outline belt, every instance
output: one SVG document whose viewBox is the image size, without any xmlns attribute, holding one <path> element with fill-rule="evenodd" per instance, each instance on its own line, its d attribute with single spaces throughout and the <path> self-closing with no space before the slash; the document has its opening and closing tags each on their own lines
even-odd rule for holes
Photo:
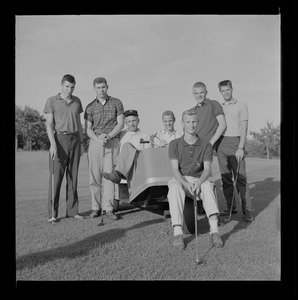
<svg viewBox="0 0 298 300">
<path fill-rule="evenodd" d="M 78 131 L 76 132 L 60 131 L 55 131 L 59 134 L 70 135 L 77 135 L 80 133 Z"/>
</svg>

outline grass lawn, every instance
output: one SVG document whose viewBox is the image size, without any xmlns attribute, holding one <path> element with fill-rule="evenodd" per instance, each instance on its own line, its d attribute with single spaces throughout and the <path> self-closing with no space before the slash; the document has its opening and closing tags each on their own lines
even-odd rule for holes
<svg viewBox="0 0 298 300">
<path fill-rule="evenodd" d="M 222 225 L 220 230 L 224 243 L 223 249 L 210 249 L 208 227 L 206 217 L 199 217 L 198 226 L 198 252 L 204 263 L 197 266 L 195 262 L 195 242 L 194 235 L 186 235 L 186 250 L 180 253 L 171 247 L 172 231 L 169 218 L 164 218 L 161 211 L 144 210 L 130 205 L 124 202 L 120 202 L 120 221 L 108 222 L 105 218 L 105 226 L 98 226 L 99 219 L 78 220 L 65 218 L 65 181 L 62 185 L 59 208 L 59 222 L 54 226 L 47 224 L 47 200 L 49 175 L 48 164 L 48 152 L 16 152 L 16 281 L 65 280 L 280 280 L 281 263 L 280 246 L 280 161 L 247 158 L 247 170 L 251 196 L 256 220 L 250 224 L 244 223 L 239 209 L 230 222 Z M 86 153 L 81 158 L 78 189 L 79 197 L 79 213 L 87 216 L 90 212 L 91 202 L 88 184 L 88 169 Z M 213 163 L 213 172 L 216 182 L 220 209 L 225 208 L 219 177 L 217 157 Z"/>
</svg>

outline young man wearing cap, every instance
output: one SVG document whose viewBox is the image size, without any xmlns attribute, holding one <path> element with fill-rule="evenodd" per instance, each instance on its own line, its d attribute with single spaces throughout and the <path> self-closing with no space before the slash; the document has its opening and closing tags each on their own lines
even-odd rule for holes
<svg viewBox="0 0 298 300">
<path fill-rule="evenodd" d="M 46 124 L 47 134 L 50 141 L 49 158 L 49 162 L 50 170 L 54 172 L 54 203 L 52 203 L 52 176 L 50 176 L 48 199 L 48 221 L 53 222 L 57 222 L 60 190 L 65 171 L 66 169 L 66 205 L 66 217 L 72 217 L 76 219 L 84 219 L 78 213 L 78 205 L 77 182 L 80 157 L 84 151 L 83 144 L 83 132 L 79 114 L 83 112 L 82 105 L 80 99 L 72 94 L 75 88 L 76 83 L 75 79 L 72 75 L 68 74 L 63 76 L 61 84 L 61 93 L 52 97 L 48 98 L 43 111 L 46 116 Z"/>
<path fill-rule="evenodd" d="M 93 82 L 93 87 L 96 94 L 96 99 L 91 102 L 86 108 L 84 116 L 87 135 L 90 138 L 88 152 L 89 175 L 90 179 L 89 182 L 91 194 L 91 199 L 92 211 L 89 217 L 94 218 L 100 216 L 100 210 L 106 212 L 107 219 L 116 220 L 120 218 L 113 213 L 113 207 L 115 192 L 115 187 L 113 183 L 103 179 L 103 171 L 111 172 L 118 153 L 119 140 L 118 136 L 124 125 L 123 116 L 124 109 L 122 103 L 119 99 L 112 97 L 107 94 L 108 86 L 106 79 L 98 76 Z"/>
<path fill-rule="evenodd" d="M 196 110 L 191 109 L 183 112 L 182 117 L 182 124 L 184 131 L 183 136 L 170 142 L 168 152 L 169 158 L 172 168 L 175 177 L 168 182 L 169 191 L 168 192 L 168 198 L 171 217 L 171 221 L 174 233 L 173 247 L 180 250 L 184 250 L 185 246 L 183 236 L 183 213 L 185 202 L 185 196 L 193 198 L 195 194 L 199 194 L 203 202 L 209 222 L 211 239 L 213 247 L 222 247 L 223 243 L 218 232 L 218 218 L 219 210 L 213 190 L 213 184 L 208 180 L 211 170 L 211 165 L 213 158 L 213 150 L 211 144 L 205 139 L 200 138 L 196 133 L 196 128 L 198 123 Z"/>
<path fill-rule="evenodd" d="M 197 113 L 198 121 L 196 132 L 200 138 L 206 139 L 212 144 L 213 149 L 217 150 L 218 145 L 218 141 L 220 137 L 224 131 L 226 127 L 226 123 L 223 110 L 219 102 L 215 100 L 210 100 L 207 96 L 208 92 L 206 86 L 203 82 L 198 82 L 193 85 L 192 92 L 195 99 L 197 103 L 193 108 Z M 205 212 L 203 208 L 202 201 L 198 201 L 198 214 L 204 214 Z"/>
<path fill-rule="evenodd" d="M 138 112 L 135 110 L 128 110 L 124 112 L 125 120 L 125 124 L 127 125 L 127 129 L 123 130 L 120 134 L 120 153 L 117 159 L 117 163 L 113 171 L 109 173 L 107 172 L 103 173 L 103 177 L 119 185 L 121 179 L 127 179 L 127 181 L 130 181 L 132 173 L 131 173 L 133 165 L 139 151 L 152 147 L 150 140 L 150 136 L 142 131 L 138 128 L 139 121 Z"/>
<path fill-rule="evenodd" d="M 164 129 L 160 130 L 153 138 L 154 145 L 157 147 L 165 147 L 169 145 L 170 141 L 175 139 L 181 137 L 181 133 L 176 130 L 175 131 L 174 124 L 176 120 L 173 112 L 169 110 L 162 112 L 162 121 L 164 125 Z"/>
<path fill-rule="evenodd" d="M 227 127 L 220 141 L 217 154 L 221 175 L 223 187 L 223 191 L 227 204 L 227 208 L 222 211 L 220 215 L 229 215 L 232 208 L 232 214 L 233 213 L 237 213 L 235 200 L 232 207 L 232 200 L 234 188 L 233 181 L 233 174 L 236 174 L 238 163 L 239 165 L 239 172 L 236 186 L 241 198 L 242 211 L 244 215 L 245 222 L 252 222 L 254 218 L 251 212 L 252 210 L 252 205 L 249 193 L 249 188 L 247 183 L 246 166 L 244 155 L 244 152 L 247 135 L 249 115 L 248 114 L 248 109 L 245 103 L 239 101 L 233 97 L 233 91 L 232 82 L 230 80 L 226 80 L 219 82 L 218 87 L 223 99 L 222 106 L 226 117 Z"/>
</svg>

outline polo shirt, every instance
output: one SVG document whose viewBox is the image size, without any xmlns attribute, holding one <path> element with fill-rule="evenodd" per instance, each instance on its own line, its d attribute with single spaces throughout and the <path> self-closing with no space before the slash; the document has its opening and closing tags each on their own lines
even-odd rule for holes
<svg viewBox="0 0 298 300">
<path fill-rule="evenodd" d="M 128 142 L 132 144 L 136 149 L 141 150 L 152 147 L 151 143 L 140 143 L 140 139 L 142 139 L 148 141 L 150 137 L 149 135 L 143 132 L 139 129 L 135 132 L 129 131 L 127 130 L 128 129 L 121 131 L 119 135 L 120 145 L 120 153 L 124 143 Z"/>
<path fill-rule="evenodd" d="M 47 99 L 43 112 L 53 114 L 54 131 L 58 131 L 77 132 L 79 131 L 79 126 L 81 125 L 80 120 L 80 115 L 83 111 L 82 105 L 80 100 L 78 97 L 71 95 L 71 102 L 69 103 L 65 100 L 61 98 L 60 93 L 59 94 L 51 97 Z"/>
<path fill-rule="evenodd" d="M 184 136 L 181 137 L 170 142 L 168 151 L 168 155 L 170 160 L 178 160 L 179 171 L 185 176 L 200 177 L 204 169 L 203 163 L 207 161 L 212 162 L 213 158 L 213 150 L 211 145 L 208 140 L 198 137 L 194 144 L 190 145 L 184 140 Z"/>
<path fill-rule="evenodd" d="M 223 135 L 233 137 L 237 136 L 241 136 L 241 132 L 242 126 L 241 122 L 244 121 L 248 121 L 249 119 L 248 109 L 245 103 L 239 101 L 233 98 L 233 99 L 228 102 L 226 101 L 222 102 L 222 105 L 225 116 L 227 126 L 225 131 Z"/>
<path fill-rule="evenodd" d="M 224 114 L 223 109 L 221 105 L 218 101 L 214 100 L 210 100 L 211 99 L 206 98 L 202 104 L 202 105 L 197 104 L 193 109 L 197 112 L 198 123 L 196 132 L 200 137 L 208 139 L 210 141 L 216 131 L 218 126 L 218 122 L 216 118 L 219 115 Z"/>
<path fill-rule="evenodd" d="M 124 108 L 122 103 L 119 99 L 109 96 L 108 97 L 103 105 L 97 98 L 87 105 L 84 115 L 84 119 L 93 124 L 91 128 L 94 132 L 94 133 L 98 135 L 104 133 L 108 134 L 112 131 L 117 124 L 117 117 L 124 113 Z"/>
</svg>

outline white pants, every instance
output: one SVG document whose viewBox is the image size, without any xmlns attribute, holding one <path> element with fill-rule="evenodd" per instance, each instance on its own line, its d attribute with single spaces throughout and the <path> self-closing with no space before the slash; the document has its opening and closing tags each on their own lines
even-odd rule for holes
<svg viewBox="0 0 298 300">
<path fill-rule="evenodd" d="M 185 201 L 185 196 L 192 198 L 193 197 L 183 186 L 179 181 L 174 178 L 168 182 L 169 191 L 168 192 L 168 198 L 171 217 L 172 226 L 179 225 L 183 226 L 183 213 Z M 202 200 L 203 206 L 207 216 L 209 219 L 209 216 L 215 214 L 219 214 L 218 204 L 213 190 L 214 184 L 207 180 L 201 184 L 201 188 L 200 197 Z M 189 176 L 185 176 L 186 180 L 191 183 L 198 181 L 198 178 L 193 177 Z"/>
<path fill-rule="evenodd" d="M 102 172 L 106 172 L 110 173 L 113 169 L 115 163 L 114 162 L 118 154 L 119 143 L 118 139 L 113 139 L 108 141 L 104 147 L 98 144 L 91 139 L 90 139 L 88 151 L 89 177 L 89 183 L 91 194 L 91 202 L 92 210 L 100 210 L 113 211 L 113 202 L 116 195 L 118 191 L 118 187 L 111 181 L 107 180 L 102 176 Z M 103 150 L 105 150 L 105 156 L 103 159 Z"/>
</svg>

